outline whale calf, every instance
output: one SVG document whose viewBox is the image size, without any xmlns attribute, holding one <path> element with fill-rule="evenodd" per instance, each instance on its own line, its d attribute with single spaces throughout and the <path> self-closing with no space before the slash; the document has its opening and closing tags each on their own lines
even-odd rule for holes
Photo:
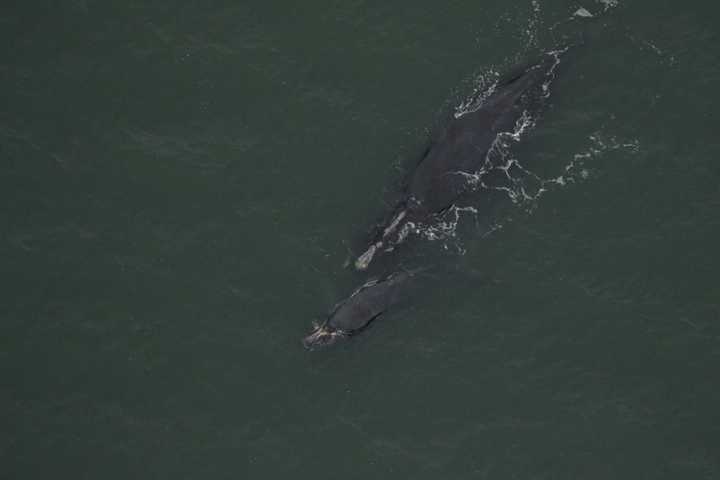
<svg viewBox="0 0 720 480">
<path fill-rule="evenodd" d="M 459 198 L 473 189 L 471 179 L 477 180 L 499 135 L 515 132 L 519 123 L 527 119 L 529 114 L 539 109 L 549 93 L 549 86 L 561 56 L 569 47 L 546 54 L 537 62 L 518 69 L 494 85 L 477 108 L 454 117 L 431 141 L 418 164 L 410 173 L 404 187 L 400 200 L 387 219 L 379 225 L 364 252 L 356 258 L 354 265 L 357 270 L 366 270 L 378 252 L 392 252 L 407 236 L 417 224 L 427 224 L 453 206 Z"/>
<path fill-rule="evenodd" d="M 346 299 L 335 306 L 322 324 L 315 325 L 313 331 L 303 339 L 303 345 L 310 350 L 320 347 L 328 346 L 343 338 L 349 337 L 359 332 L 397 303 L 401 298 L 407 284 L 420 270 L 413 271 L 402 271 L 394 273 L 382 278 L 369 281 L 356 290 Z"/>
</svg>

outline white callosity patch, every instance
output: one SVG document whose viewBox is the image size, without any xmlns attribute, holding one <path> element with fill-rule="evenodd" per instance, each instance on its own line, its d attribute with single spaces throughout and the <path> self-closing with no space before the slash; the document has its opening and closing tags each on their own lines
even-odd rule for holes
<svg viewBox="0 0 720 480">
<path fill-rule="evenodd" d="M 397 227 L 398 225 L 406 215 L 406 211 L 402 210 L 401 212 L 397 214 L 388 227 L 384 230 L 383 235 L 384 237 L 388 235 L 394 231 Z"/>
<path fill-rule="evenodd" d="M 359 256 L 355 262 L 355 268 L 358 270 L 365 270 L 369 265 L 378 249 L 383 246 L 383 242 L 377 242 L 371 245 L 363 254 Z"/>
<path fill-rule="evenodd" d="M 324 325 L 318 325 L 317 322 L 313 322 L 313 331 L 307 336 L 305 338 L 304 342 L 307 348 L 312 349 L 319 346 L 334 344 L 338 339 L 349 336 L 348 332 L 341 330 L 333 330 Z"/>
<path fill-rule="evenodd" d="M 401 222 L 405 217 L 407 213 L 406 210 L 402 210 L 394 217 L 389 226 L 384 229 L 381 242 L 380 240 L 370 246 L 363 254 L 359 256 L 355 262 L 355 268 L 358 270 L 364 270 L 368 267 L 377 251 L 382 248 L 386 239 L 390 235 L 395 232 Z M 390 251 L 394 248 L 392 244 L 386 251 Z M 394 244 L 399 243 L 403 238 Z"/>
</svg>

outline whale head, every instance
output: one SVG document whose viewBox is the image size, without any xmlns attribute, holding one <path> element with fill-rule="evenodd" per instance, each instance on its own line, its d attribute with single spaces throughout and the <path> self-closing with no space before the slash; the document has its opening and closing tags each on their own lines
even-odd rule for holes
<svg viewBox="0 0 720 480">
<path fill-rule="evenodd" d="M 375 254 L 378 249 L 383 244 L 380 242 L 376 242 L 378 243 L 372 245 L 361 255 L 357 258 L 354 265 L 357 271 L 363 271 L 367 269 Z"/>
<path fill-rule="evenodd" d="M 312 332 L 305 337 L 304 336 L 303 343 L 304 347 L 308 350 L 312 350 L 325 347 L 332 345 L 340 339 L 347 336 L 347 333 L 341 330 L 334 329 L 326 324 L 320 325 L 314 323 Z"/>
</svg>

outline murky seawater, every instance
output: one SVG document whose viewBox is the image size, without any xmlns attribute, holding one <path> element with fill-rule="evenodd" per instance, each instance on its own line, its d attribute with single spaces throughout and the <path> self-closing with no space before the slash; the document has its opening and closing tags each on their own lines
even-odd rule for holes
<svg viewBox="0 0 720 480">
<path fill-rule="evenodd" d="M 716 3 L 535 0 L 516 2 L 235 2 L 190 3 L 81 1 L 11 6 L 0 13 L 0 79 L 5 93 L 0 115 L 0 326 L 0 478 L 160 478 L 697 479 L 720 479 L 720 287 L 717 278 L 720 237 L 720 144 L 716 133 L 720 53 Z M 306 353 L 299 342 L 314 321 L 366 279 L 343 265 L 362 234 L 385 212 L 407 162 L 418 156 L 430 131 L 447 115 L 471 109 L 498 77 L 519 63 L 583 37 L 584 45 L 551 84 L 547 107 L 498 144 L 491 185 L 499 201 L 458 206 L 441 224 L 423 226 L 414 237 L 414 258 L 446 264 L 427 289 L 354 340 L 326 351 Z"/>
</svg>

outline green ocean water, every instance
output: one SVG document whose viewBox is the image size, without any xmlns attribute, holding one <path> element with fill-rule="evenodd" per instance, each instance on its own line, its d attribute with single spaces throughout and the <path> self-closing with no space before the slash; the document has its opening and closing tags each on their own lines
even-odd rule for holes
<svg viewBox="0 0 720 480">
<path fill-rule="evenodd" d="M 720 215 L 720 141 L 717 134 L 720 73 L 720 6 L 715 2 L 606 1 L 292 2 L 77 1 L 9 3 L 0 12 L 0 479 L 147 479 L 720 479 Z M 584 32 L 587 42 L 553 84 L 548 108 L 510 154 L 535 176 L 550 182 L 542 195 L 494 214 L 495 232 L 479 236 L 471 226 L 446 239 L 422 241 L 422 253 L 453 265 L 425 294 L 373 324 L 366 335 L 326 351 L 306 352 L 299 342 L 317 318 L 364 280 L 343 266 L 353 239 L 388 209 L 382 200 L 400 176 L 400 164 L 417 154 L 433 125 L 490 77 Z M 574 15 L 581 6 L 595 17 Z"/>
</svg>

